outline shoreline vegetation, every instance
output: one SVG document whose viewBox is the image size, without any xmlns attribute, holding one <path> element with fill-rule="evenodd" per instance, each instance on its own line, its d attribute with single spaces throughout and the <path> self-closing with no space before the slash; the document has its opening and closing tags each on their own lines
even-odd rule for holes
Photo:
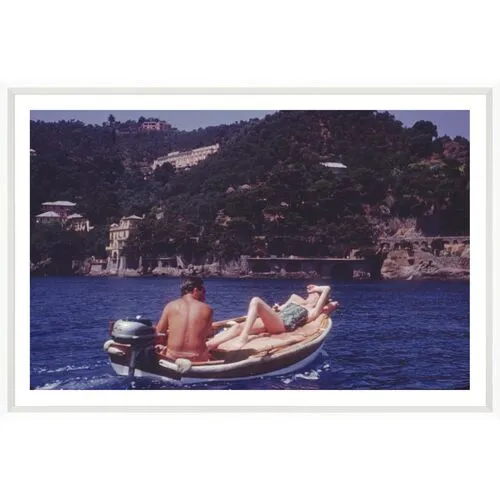
<svg viewBox="0 0 500 500">
<path fill-rule="evenodd" d="M 468 245 L 457 244 L 450 247 L 445 255 L 437 255 L 428 251 L 406 249 L 389 251 L 372 264 L 372 270 L 356 270 L 347 279 L 354 281 L 379 280 L 456 280 L 468 281 L 470 277 L 470 258 Z M 74 263 L 71 276 L 104 277 L 108 276 L 127 277 L 174 277 L 197 276 L 204 278 L 265 279 L 333 279 L 337 278 L 346 279 L 345 274 L 337 275 L 333 273 L 324 274 L 313 271 L 288 271 L 276 268 L 267 272 L 255 272 L 242 270 L 241 259 L 224 264 L 218 263 L 196 265 L 190 264 L 184 268 L 169 266 L 129 269 L 124 269 L 118 272 L 110 272 L 101 265 L 96 265 L 89 260 L 83 263 Z M 57 275 L 57 273 L 50 274 L 50 262 L 46 262 L 41 266 L 31 266 L 31 274 L 35 276 L 44 276 Z"/>
<path fill-rule="evenodd" d="M 56 122 L 30 121 L 30 258 L 32 275 L 70 275 L 177 276 L 195 273 L 205 277 L 258 278 L 409 279 L 469 279 L 469 218 L 470 143 L 463 137 L 439 136 L 435 124 L 422 120 L 407 128 L 387 111 L 331 111 L 279 111 L 258 119 L 185 132 L 151 117 L 120 123 L 111 115 L 103 125 L 87 125 L 76 120 Z M 241 265 L 242 256 L 265 259 L 275 256 L 298 256 L 311 259 L 354 260 L 331 268 L 282 266 L 278 269 L 247 268 Z M 65 223 L 54 222 L 58 214 L 43 211 L 49 202 L 75 207 L 76 214 L 64 213 Z M 189 164 L 175 163 L 206 150 L 212 153 Z M 367 261 L 365 266 L 355 266 L 355 259 Z"/>
</svg>

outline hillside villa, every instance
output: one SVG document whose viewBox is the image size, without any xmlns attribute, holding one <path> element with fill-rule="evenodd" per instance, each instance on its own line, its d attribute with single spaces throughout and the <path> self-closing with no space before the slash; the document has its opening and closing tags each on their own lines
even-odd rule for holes
<svg viewBox="0 0 500 500">
<path fill-rule="evenodd" d="M 75 208 L 77 204 L 67 201 L 57 201 L 53 202 L 46 202 L 42 203 L 42 210 L 46 211 L 35 216 L 36 223 L 48 224 L 53 223 L 58 223 L 66 229 L 76 231 L 89 231 L 93 228 L 88 219 L 77 213 L 71 213 Z"/>
<path fill-rule="evenodd" d="M 183 170 L 195 165 L 205 159 L 219 150 L 219 144 L 216 144 L 186 151 L 174 151 L 165 156 L 156 159 L 150 167 L 153 171 L 160 166 L 166 163 L 172 164 L 176 170 Z"/>
<path fill-rule="evenodd" d="M 134 215 L 121 218 L 119 223 L 115 223 L 111 224 L 109 232 L 109 245 L 105 247 L 108 254 L 106 269 L 112 274 L 117 272 L 126 268 L 126 260 L 123 251 L 126 245 L 126 242 L 137 228 L 139 223 L 144 218 Z"/>
</svg>

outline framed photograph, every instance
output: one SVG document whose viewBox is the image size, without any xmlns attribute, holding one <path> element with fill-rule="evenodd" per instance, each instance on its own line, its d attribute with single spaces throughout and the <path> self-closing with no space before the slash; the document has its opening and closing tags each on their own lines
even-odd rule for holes
<svg viewBox="0 0 500 500">
<path fill-rule="evenodd" d="M 52 88 L 10 88 L 9 93 L 9 223 L 10 239 L 8 345 L 10 411 L 158 410 L 163 411 L 492 411 L 492 88 Z"/>
</svg>

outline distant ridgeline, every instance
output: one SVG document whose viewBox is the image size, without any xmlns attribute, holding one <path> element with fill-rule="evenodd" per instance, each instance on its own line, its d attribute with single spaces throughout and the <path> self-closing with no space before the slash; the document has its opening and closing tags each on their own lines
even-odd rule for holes
<svg viewBox="0 0 500 500">
<path fill-rule="evenodd" d="M 152 117 L 120 123 L 111 116 L 103 126 L 85 125 L 78 121 L 51 123 L 31 121 L 31 210 L 32 219 L 31 260 L 36 270 L 40 262 L 48 263 L 44 272 L 70 273 L 89 257 L 100 262 L 112 262 L 110 228 L 135 214 L 134 227 L 121 242 L 114 268 L 123 256 L 131 267 L 148 268 L 146 264 L 170 258 L 175 267 L 228 264 L 244 255 L 254 258 L 293 256 L 312 258 L 342 258 L 355 252 L 368 258 L 381 249 L 378 240 L 406 234 L 416 237 L 469 235 L 469 141 L 461 137 L 438 137 L 436 125 L 424 120 L 407 129 L 388 112 L 360 111 L 288 111 L 271 114 L 264 118 L 184 132 Z M 48 199 L 67 200 L 78 205 L 79 220 L 92 221 L 93 231 L 67 231 L 60 225 L 36 223 L 40 206 Z"/>
</svg>

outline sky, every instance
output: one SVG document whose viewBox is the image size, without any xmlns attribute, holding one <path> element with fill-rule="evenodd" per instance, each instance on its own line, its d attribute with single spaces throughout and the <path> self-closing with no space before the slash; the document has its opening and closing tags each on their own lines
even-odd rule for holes
<svg viewBox="0 0 500 500">
<path fill-rule="evenodd" d="M 241 120 L 245 121 L 254 118 L 261 118 L 268 114 L 274 113 L 274 111 L 224 110 L 188 110 L 156 111 L 148 110 L 144 111 L 110 110 L 82 110 L 74 111 L 50 110 L 38 111 L 32 110 L 30 119 L 37 120 L 50 121 L 69 120 L 73 119 L 82 121 L 89 124 L 101 124 L 106 121 L 109 115 L 113 114 L 116 120 L 123 122 L 128 119 L 137 120 L 140 116 L 149 117 L 156 117 L 169 123 L 180 130 L 191 130 L 214 125 L 234 123 Z M 439 136 L 448 135 L 453 138 L 458 135 L 469 138 L 469 111 L 459 110 L 402 110 L 394 111 L 388 110 L 392 114 L 406 126 L 411 127 L 416 121 L 425 120 L 433 122 L 437 127 Z"/>
</svg>

